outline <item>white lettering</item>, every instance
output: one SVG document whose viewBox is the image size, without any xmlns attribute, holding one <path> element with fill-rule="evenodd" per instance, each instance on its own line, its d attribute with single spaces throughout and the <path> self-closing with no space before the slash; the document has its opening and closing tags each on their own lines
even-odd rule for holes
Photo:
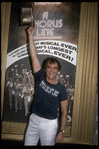
<svg viewBox="0 0 99 149">
<path fill-rule="evenodd" d="M 47 4 L 52 5 L 57 4 L 58 5 L 62 3 L 60 2 L 35 2 L 35 5 L 49 5 Z"/>
<path fill-rule="evenodd" d="M 44 28 L 46 27 L 50 27 L 53 28 L 51 27 L 57 28 L 61 28 L 63 24 L 62 21 L 62 19 L 58 20 L 35 20 L 35 26 Z"/>
<path fill-rule="evenodd" d="M 48 19 L 48 12 L 44 12 L 42 16 L 42 19 Z"/>
<path fill-rule="evenodd" d="M 42 89 L 46 92 L 52 95 L 53 96 L 57 97 L 59 93 L 58 91 L 50 87 L 42 80 L 42 81 L 39 86 L 41 86 Z"/>
</svg>

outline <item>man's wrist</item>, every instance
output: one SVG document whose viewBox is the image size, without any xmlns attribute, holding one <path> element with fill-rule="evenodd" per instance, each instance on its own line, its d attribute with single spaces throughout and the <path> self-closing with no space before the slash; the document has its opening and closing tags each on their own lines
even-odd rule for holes
<svg viewBox="0 0 99 149">
<path fill-rule="evenodd" d="M 65 131 L 65 130 L 60 129 L 60 130 L 64 135 Z"/>
<path fill-rule="evenodd" d="M 33 34 L 29 34 L 29 38 L 33 38 Z"/>
</svg>

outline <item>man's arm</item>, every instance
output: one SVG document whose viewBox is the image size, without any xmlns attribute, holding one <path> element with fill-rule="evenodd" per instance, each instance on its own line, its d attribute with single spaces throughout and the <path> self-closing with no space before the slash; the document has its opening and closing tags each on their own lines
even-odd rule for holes
<svg viewBox="0 0 99 149">
<path fill-rule="evenodd" d="M 33 39 L 33 35 L 35 31 L 34 27 L 30 27 L 28 28 L 29 40 L 29 45 L 31 58 L 33 67 L 34 73 L 38 72 L 41 68 L 40 62 L 38 58 L 37 48 L 36 50 L 35 45 Z"/>
<path fill-rule="evenodd" d="M 67 117 L 68 110 L 67 112 L 68 108 L 68 100 L 64 100 L 66 101 L 61 101 L 61 125 L 60 130 L 64 130 L 66 125 Z M 58 135 L 57 133 L 56 142 L 54 143 L 58 143 L 62 141 L 63 141 L 64 136 L 63 132 L 59 131 Z"/>
</svg>

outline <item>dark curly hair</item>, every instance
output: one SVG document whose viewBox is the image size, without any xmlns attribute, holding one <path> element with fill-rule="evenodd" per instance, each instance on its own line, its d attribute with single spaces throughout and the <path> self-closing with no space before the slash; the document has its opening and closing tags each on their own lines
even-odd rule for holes
<svg viewBox="0 0 99 149">
<path fill-rule="evenodd" d="M 45 59 L 42 64 L 42 69 L 45 70 L 47 66 L 48 63 L 52 64 L 57 63 L 58 65 L 58 72 L 61 68 L 61 64 L 60 63 L 56 58 L 49 57 Z"/>
</svg>

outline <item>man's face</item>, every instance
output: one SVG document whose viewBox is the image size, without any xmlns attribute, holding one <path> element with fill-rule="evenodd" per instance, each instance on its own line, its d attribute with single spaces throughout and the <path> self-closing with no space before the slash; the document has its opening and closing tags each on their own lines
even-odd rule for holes
<svg viewBox="0 0 99 149">
<path fill-rule="evenodd" d="M 45 68 L 46 76 L 47 78 L 51 80 L 55 79 L 58 73 L 58 64 L 56 63 L 50 63 L 52 64 L 48 63 L 46 69 Z"/>
</svg>

